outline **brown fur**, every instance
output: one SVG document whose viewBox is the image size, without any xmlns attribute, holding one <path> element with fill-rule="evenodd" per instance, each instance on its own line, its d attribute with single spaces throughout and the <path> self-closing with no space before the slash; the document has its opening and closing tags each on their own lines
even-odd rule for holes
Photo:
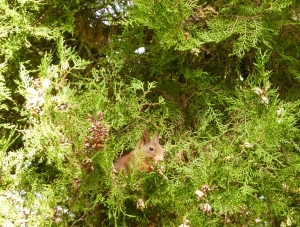
<svg viewBox="0 0 300 227">
<path fill-rule="evenodd" d="M 132 168 L 133 167 L 137 166 L 138 169 L 142 171 L 149 170 L 151 170 L 152 167 L 151 162 L 154 161 L 154 162 L 163 161 L 164 157 L 164 151 L 162 147 L 159 143 L 159 135 L 158 131 L 154 139 L 151 139 L 148 131 L 145 131 L 142 136 L 142 137 L 137 146 L 133 151 L 126 155 L 125 155 L 115 162 L 114 161 L 114 166 L 115 170 L 119 172 L 119 171 L 124 170 L 126 175 L 127 175 L 131 172 Z"/>
</svg>

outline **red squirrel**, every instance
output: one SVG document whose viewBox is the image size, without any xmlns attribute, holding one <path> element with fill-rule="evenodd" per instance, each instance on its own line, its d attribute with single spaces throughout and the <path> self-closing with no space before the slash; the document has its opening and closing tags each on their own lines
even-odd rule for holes
<svg viewBox="0 0 300 227">
<path fill-rule="evenodd" d="M 160 144 L 159 143 L 159 132 L 157 132 L 155 138 L 151 140 L 150 136 L 149 131 L 145 131 L 142 136 L 136 148 L 128 154 L 121 157 L 120 159 L 113 163 L 114 167 L 114 169 L 118 172 L 119 172 L 124 169 L 125 174 L 128 175 L 131 171 L 131 169 L 137 167 L 139 170 L 144 171 L 151 170 L 152 166 L 151 161 L 157 162 L 165 160 L 164 159 L 164 150 Z"/>
</svg>

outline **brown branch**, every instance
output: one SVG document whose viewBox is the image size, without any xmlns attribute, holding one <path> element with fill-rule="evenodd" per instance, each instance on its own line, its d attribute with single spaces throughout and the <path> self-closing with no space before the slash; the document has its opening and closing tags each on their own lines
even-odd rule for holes
<svg viewBox="0 0 300 227">
<path fill-rule="evenodd" d="M 49 11 L 51 7 L 47 7 L 49 8 L 47 9 L 46 10 L 33 24 L 30 25 L 33 26 L 34 26 L 42 20 L 46 15 Z"/>
<path fill-rule="evenodd" d="M 85 213 L 82 215 L 83 216 L 73 222 L 71 226 L 72 227 L 78 222 L 81 221 L 85 220 L 86 213 Z"/>
<path fill-rule="evenodd" d="M 237 23 L 240 18 L 243 19 L 253 19 L 261 17 L 263 14 L 262 12 L 261 14 L 260 14 L 253 16 L 236 16 L 236 19 L 234 24 L 233 25 L 232 30 L 231 28 L 231 33 L 233 33 L 234 28 L 235 28 Z"/>
</svg>

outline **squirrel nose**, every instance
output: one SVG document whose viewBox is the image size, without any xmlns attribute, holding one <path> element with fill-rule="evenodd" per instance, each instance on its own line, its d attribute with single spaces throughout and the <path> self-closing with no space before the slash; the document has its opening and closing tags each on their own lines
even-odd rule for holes
<svg viewBox="0 0 300 227">
<path fill-rule="evenodd" d="M 163 161 L 164 159 L 163 155 L 158 155 L 160 156 L 155 156 L 154 161 L 159 162 L 159 161 Z"/>
</svg>

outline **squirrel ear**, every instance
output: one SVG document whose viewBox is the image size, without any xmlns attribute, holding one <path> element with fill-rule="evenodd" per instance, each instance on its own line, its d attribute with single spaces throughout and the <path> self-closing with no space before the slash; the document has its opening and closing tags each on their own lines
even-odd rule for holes
<svg viewBox="0 0 300 227">
<path fill-rule="evenodd" d="M 143 144 L 145 144 L 151 140 L 150 138 L 150 134 L 148 130 L 145 130 L 143 134 L 140 142 Z"/>
</svg>

